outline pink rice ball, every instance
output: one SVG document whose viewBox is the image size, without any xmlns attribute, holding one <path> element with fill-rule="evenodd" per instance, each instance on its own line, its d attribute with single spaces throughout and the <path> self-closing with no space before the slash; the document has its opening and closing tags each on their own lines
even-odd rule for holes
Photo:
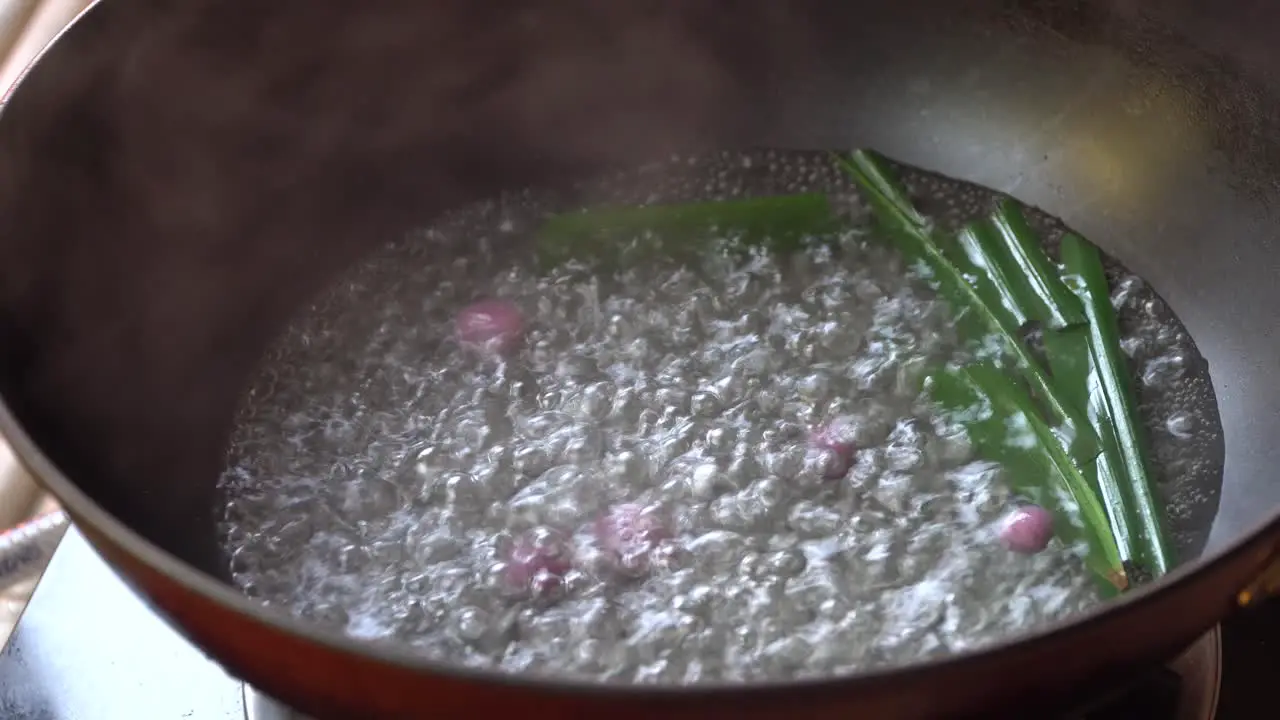
<svg viewBox="0 0 1280 720">
<path fill-rule="evenodd" d="M 521 535 L 514 540 L 506 558 L 504 581 L 511 590 L 519 594 L 527 594 L 537 597 L 548 595 L 559 589 L 566 574 L 571 570 L 573 562 L 573 551 L 569 539 L 562 533 L 546 528 L 540 528 Z"/>
<path fill-rule="evenodd" d="M 671 529 L 665 519 L 657 512 L 637 504 L 628 503 L 614 506 L 596 521 L 593 529 L 597 541 L 616 569 L 626 574 L 642 574 L 648 571 L 654 553 L 660 545 L 672 537 Z"/>
<path fill-rule="evenodd" d="M 1007 548 L 1014 552 L 1025 554 L 1033 554 L 1044 550 L 1054 533 L 1054 521 L 1050 512 L 1044 508 L 1036 505 L 1028 505 L 1017 508 L 1007 516 L 1000 531 L 1000 538 Z"/>
<path fill-rule="evenodd" d="M 809 441 L 811 449 L 827 452 L 827 459 L 823 474 L 824 479 L 835 480 L 844 477 L 852 466 L 856 449 L 852 436 L 852 429 L 847 421 L 837 419 L 811 433 Z"/>
<path fill-rule="evenodd" d="M 459 341 L 466 345 L 496 352 L 506 352 L 512 350 L 519 342 L 522 336 L 524 324 L 523 316 L 519 309 L 511 302 L 499 299 L 484 299 L 476 302 L 464 308 L 457 314 L 455 322 L 456 334 Z"/>
</svg>

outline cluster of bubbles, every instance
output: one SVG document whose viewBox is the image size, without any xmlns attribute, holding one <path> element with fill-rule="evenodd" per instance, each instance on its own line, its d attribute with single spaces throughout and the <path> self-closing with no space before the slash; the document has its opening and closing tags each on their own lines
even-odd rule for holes
<svg viewBox="0 0 1280 720">
<path fill-rule="evenodd" d="M 412 645 L 425 655 L 468 666 L 622 682 L 687 683 L 831 675 L 968 649 L 1087 608 L 1097 594 L 1074 549 L 1051 541 L 1048 517 L 1036 508 L 1017 507 L 998 466 L 975 457 L 964 432 L 940 419 L 919 382 L 927 369 L 966 357 L 945 306 L 894 254 L 853 230 L 789 256 L 735 257 L 710 249 L 697 267 L 654 260 L 610 273 L 579 261 L 537 270 L 516 242 L 548 208 L 542 198 L 525 193 L 466 209 L 370 260 L 302 317 L 273 348 L 245 404 L 221 484 L 228 497 L 223 527 L 234 579 L 248 595 L 363 639 Z M 828 191 L 856 218 L 858 205 L 822 156 L 758 153 L 682 159 L 588 187 L 588 193 L 620 202 L 709 199 L 768 192 Z M 460 237 L 474 249 L 449 262 L 433 261 Z M 1180 422 L 1171 411 L 1156 420 L 1173 430 Z"/>
<path fill-rule="evenodd" d="M 1190 337 L 1165 303 L 1138 277 L 1113 267 L 1109 273 L 1113 303 L 1120 321 L 1123 349 L 1127 359 L 1145 430 L 1145 437 L 1157 485 L 1156 490 L 1168 517 L 1171 540 L 1180 557 L 1189 558 L 1201 552 L 1216 508 L 1216 492 L 1223 474 L 1225 447 L 1215 399 L 1205 362 Z"/>
</svg>

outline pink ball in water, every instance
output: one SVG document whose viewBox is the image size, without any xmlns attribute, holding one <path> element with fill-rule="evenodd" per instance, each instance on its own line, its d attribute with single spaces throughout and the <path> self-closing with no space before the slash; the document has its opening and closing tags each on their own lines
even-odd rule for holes
<svg viewBox="0 0 1280 720">
<path fill-rule="evenodd" d="M 1011 551 L 1027 554 L 1032 554 L 1042 551 L 1048 544 L 1053 535 L 1053 517 L 1049 511 L 1037 505 L 1027 505 L 1018 508 L 1009 514 L 1005 520 L 1000 533 L 1001 540 Z"/>
<path fill-rule="evenodd" d="M 518 344 L 523 330 L 523 316 L 517 307 L 511 302 L 498 299 L 486 299 L 474 303 L 461 310 L 455 320 L 457 338 L 464 344 L 500 352 L 508 351 Z"/>
<path fill-rule="evenodd" d="M 563 533 L 547 528 L 538 528 L 521 535 L 514 540 L 507 555 L 503 579 L 511 590 L 519 594 L 546 595 L 559 589 L 564 577 L 572 569 L 573 555 L 571 543 Z"/>
<path fill-rule="evenodd" d="M 654 553 L 660 545 L 672 537 L 670 526 L 656 510 L 646 508 L 638 504 L 627 503 L 614 506 L 595 522 L 594 533 L 597 541 L 617 570 L 627 574 L 642 574 L 648 571 Z"/>
<path fill-rule="evenodd" d="M 813 450 L 825 451 L 826 459 L 823 474 L 824 478 L 830 480 L 840 479 L 846 475 L 853 463 L 856 447 L 852 438 L 853 430 L 850 423 L 843 419 L 837 419 L 811 433 L 810 445 Z"/>
</svg>

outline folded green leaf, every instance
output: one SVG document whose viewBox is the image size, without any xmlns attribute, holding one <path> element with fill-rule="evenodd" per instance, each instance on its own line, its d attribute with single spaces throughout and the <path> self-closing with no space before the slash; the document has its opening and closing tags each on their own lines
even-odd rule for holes
<svg viewBox="0 0 1280 720">
<path fill-rule="evenodd" d="M 1014 280 L 1015 296 L 1028 318 L 1040 321 L 1047 329 L 1056 329 L 1085 324 L 1087 320 L 1080 301 L 1061 279 L 1058 270 L 1045 252 L 1040 240 L 1031 229 L 1021 211 L 1014 202 L 1006 198 L 1002 200 L 990 217 L 990 224 L 1001 241 L 1003 252 L 997 255 L 1001 264 L 1007 266 L 1002 274 Z"/>
<path fill-rule="evenodd" d="M 984 281 L 974 287 L 980 294 L 988 290 L 988 303 L 999 303 L 1011 316 L 1010 325 L 1020 328 L 1036 318 L 1034 314 L 1038 308 L 1029 307 L 1028 299 L 1033 295 L 1025 289 L 1030 287 L 1025 278 L 1018 277 L 1016 268 L 1009 268 L 1011 262 L 1003 250 L 1002 241 L 990 221 L 980 220 L 964 227 L 957 235 L 958 245 L 971 269 L 965 268 L 957 258 L 956 265 L 968 273 L 983 275 Z"/>
<path fill-rule="evenodd" d="M 1104 592 L 1113 593 L 1128 587 L 1123 565 L 1106 513 L 1085 478 L 1041 417 L 1026 390 L 999 368 L 989 363 L 977 363 L 963 368 L 936 373 L 928 379 L 931 397 L 968 430 L 971 439 L 985 458 L 1000 462 L 1013 489 L 1054 513 L 1057 537 L 1068 543 L 1083 541 L 1087 546 L 1086 564 L 1097 577 Z"/>
<path fill-rule="evenodd" d="M 993 300 L 1001 295 L 985 272 L 967 272 L 948 256 L 928 221 L 914 208 L 882 157 L 870 151 L 859 150 L 848 156 L 836 156 L 842 167 L 862 189 L 876 217 L 890 238 L 907 257 L 923 264 L 942 293 L 950 299 L 959 313 L 972 312 L 985 333 L 993 333 L 1001 339 L 1019 372 L 1025 376 L 1035 398 L 1048 414 L 1048 421 L 1055 433 L 1071 451 L 1072 458 L 1081 466 L 1090 462 L 1099 450 L 1097 439 L 1083 414 L 1058 396 L 1047 373 L 1021 337 L 1018 316 L 1001 302 Z"/>
<path fill-rule="evenodd" d="M 1084 408 L 1089 421 L 1101 443 L 1102 450 L 1092 463 L 1081 468 L 1105 507 L 1121 560 L 1130 563 L 1137 562 L 1142 555 L 1139 549 L 1140 540 L 1137 536 L 1138 522 L 1126 486 L 1128 481 L 1120 459 L 1117 437 L 1097 364 L 1093 355 L 1090 338 L 1091 327 L 1079 326 L 1045 333 L 1044 339 L 1055 385 L 1078 407 Z"/>
<path fill-rule="evenodd" d="M 1071 332 L 1087 322 L 1080 301 L 1061 279 L 1057 270 L 1016 204 L 1005 198 L 989 216 L 967 226 L 958 233 L 958 243 L 966 258 L 994 289 L 991 298 L 1003 304 L 1023 330 L 1031 323 L 1039 324 L 1044 333 L 1044 359 L 1054 388 L 1062 388 L 1057 379 L 1057 364 L 1073 362 L 1072 354 L 1082 350 L 1084 361 L 1088 360 L 1087 335 Z M 1093 467 L 1083 459 L 1096 452 L 1099 446 L 1087 445 L 1071 448 L 1079 466 L 1093 476 Z M 1085 409 L 1085 402 L 1068 403 L 1077 413 Z M 1062 352 L 1069 353 L 1067 358 L 1057 357 Z M 1080 444 L 1082 435 L 1073 440 Z"/>
<path fill-rule="evenodd" d="M 825 195 L 816 193 L 760 197 L 728 201 L 625 207 L 603 207 L 552 216 L 545 221 L 537 235 L 538 260 L 546 266 L 574 259 L 610 260 L 623 263 L 652 256 L 686 258 L 706 249 L 709 240 L 723 239 L 738 247 L 760 247 L 776 252 L 790 252 L 802 247 L 807 239 L 831 234 L 839 229 L 840 224 Z"/>
<path fill-rule="evenodd" d="M 1089 321 L 1089 342 L 1100 388 L 1097 415 L 1110 418 L 1116 443 L 1111 461 L 1116 470 L 1124 473 L 1124 488 L 1137 525 L 1136 530 L 1142 541 L 1139 545 L 1138 561 L 1142 567 L 1157 577 L 1167 572 L 1173 563 L 1173 556 L 1168 546 L 1161 511 L 1153 493 L 1150 468 L 1137 407 L 1120 343 L 1118 323 L 1110 301 L 1109 289 L 1100 253 L 1096 247 L 1079 236 L 1069 234 L 1063 239 L 1061 253 L 1067 284 L 1080 298 Z"/>
</svg>

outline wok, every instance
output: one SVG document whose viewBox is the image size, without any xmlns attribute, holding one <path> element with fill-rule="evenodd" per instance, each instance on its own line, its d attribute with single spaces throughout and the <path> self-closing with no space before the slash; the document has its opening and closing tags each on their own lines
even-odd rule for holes
<svg viewBox="0 0 1280 720">
<path fill-rule="evenodd" d="M 501 713 L 573 717 L 919 717 L 1040 713 L 1029 702 L 1114 685 L 1143 665 L 1169 657 L 1245 600 L 1262 596 L 1280 532 L 1280 424 L 1279 241 L 1275 202 L 1280 196 L 1280 7 L 1270 2 L 1009 0 L 873 2 L 470 2 L 447 0 L 185 0 L 115 0 L 89 9 L 42 57 L 9 98 L 0 126 L 0 424 L 24 463 L 62 502 L 97 550 L 169 622 L 234 674 L 306 712 L 325 717 L 497 716 Z M 1003 190 L 1062 217 L 1149 280 L 1184 321 L 1210 365 L 1225 433 L 1226 470 L 1216 514 L 1200 518 L 1205 553 L 1166 578 L 1086 616 L 972 654 L 854 677 L 747 687 L 609 688 L 464 671 L 339 637 L 250 602 L 231 588 L 215 536 L 215 489 L 232 411 L 263 347 L 297 309 L 365 251 L 442 210 L 505 188 L 551 184 L 682 150 L 753 145 L 804 148 L 874 147 L 905 161 Z"/>
</svg>

